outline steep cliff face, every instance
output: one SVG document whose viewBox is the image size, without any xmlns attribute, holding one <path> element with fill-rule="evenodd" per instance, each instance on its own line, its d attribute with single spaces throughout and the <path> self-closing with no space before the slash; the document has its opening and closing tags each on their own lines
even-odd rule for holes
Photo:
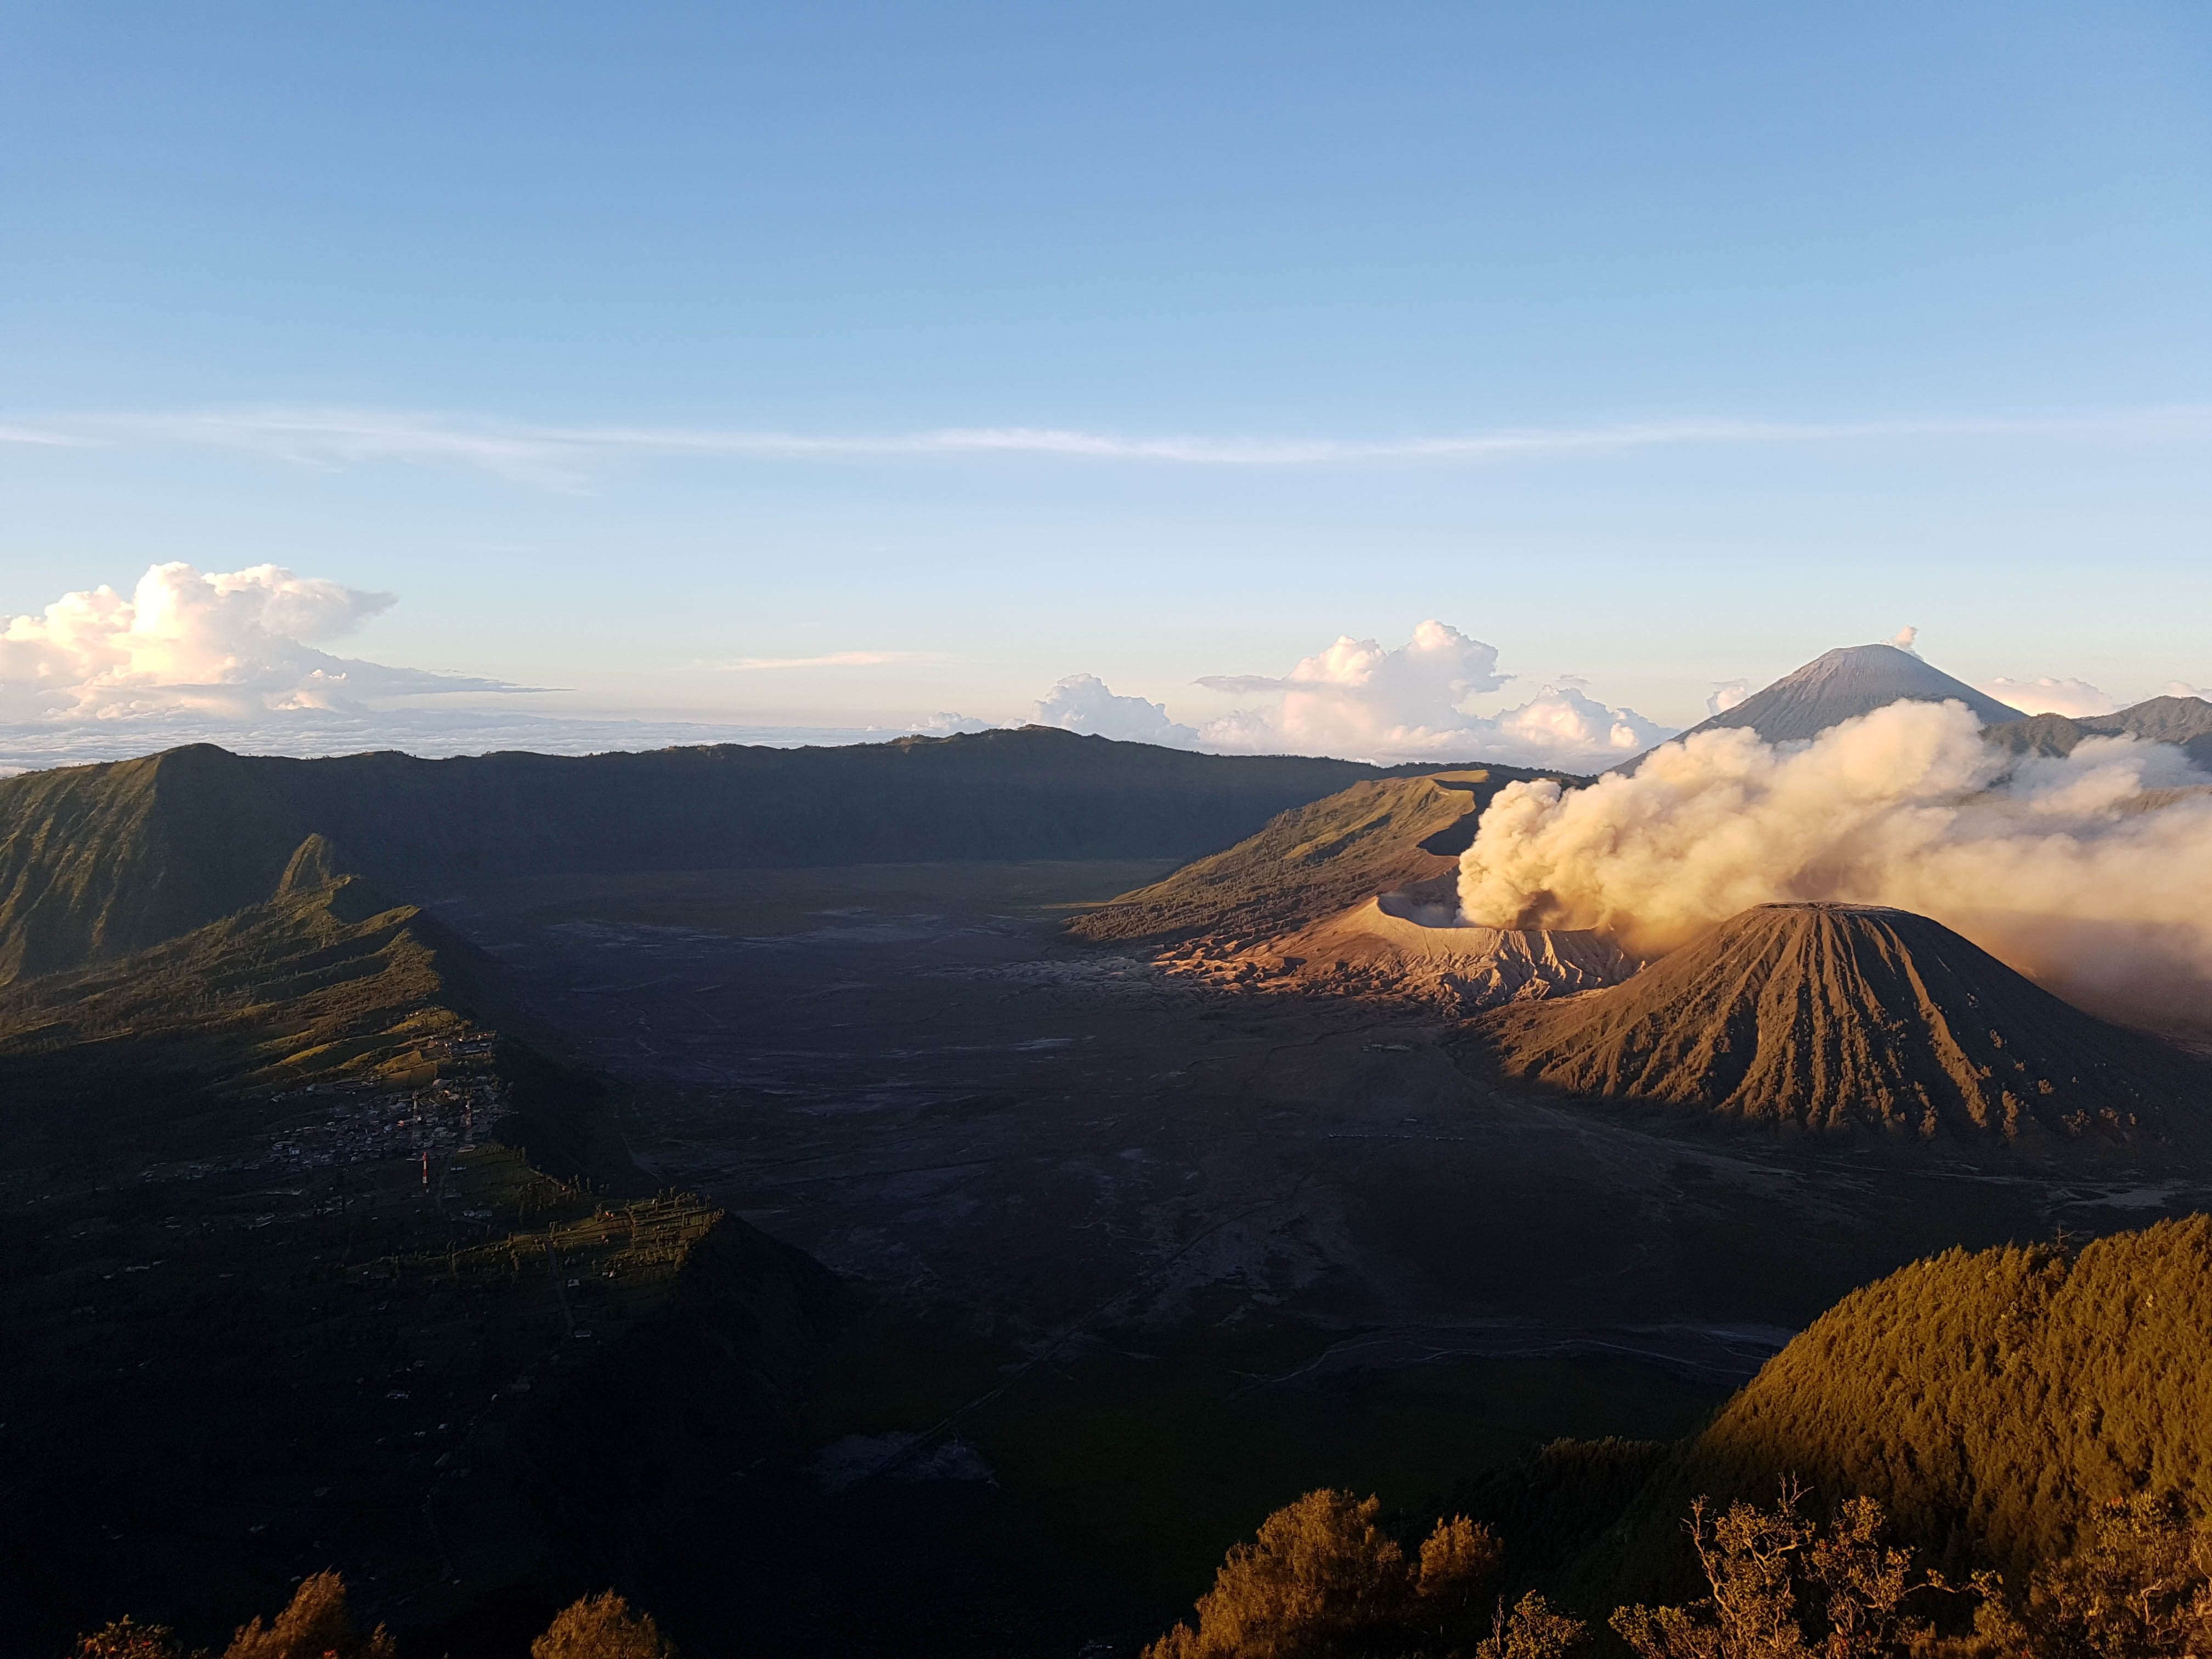
<svg viewBox="0 0 2212 1659">
<path fill-rule="evenodd" d="M 1485 1016 L 1477 1035 L 1504 1072 L 1581 1094 L 1729 1119 L 1827 1129 L 1868 1126 L 1924 1137 L 2011 1138 L 2027 1133 L 2121 1139 L 2192 1126 L 2205 1112 L 2206 1079 L 2162 1044 L 2100 1022 L 2053 997 L 1942 925 L 1904 911 L 1870 906 L 1798 902 L 1756 906 L 1616 988 L 1559 1003 L 1517 1006 Z"/>
</svg>

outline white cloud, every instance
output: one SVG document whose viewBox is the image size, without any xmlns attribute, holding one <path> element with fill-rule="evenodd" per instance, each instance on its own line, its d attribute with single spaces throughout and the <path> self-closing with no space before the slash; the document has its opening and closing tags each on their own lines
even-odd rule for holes
<svg viewBox="0 0 2212 1659">
<path fill-rule="evenodd" d="M 910 732 L 939 735 L 988 730 L 992 723 L 951 712 L 890 727 L 806 727 L 578 718 L 416 706 L 410 700 L 430 694 L 527 690 L 495 679 L 420 671 L 336 656 L 312 643 L 340 638 L 395 600 L 271 565 L 208 574 L 182 562 L 152 566 L 126 596 L 107 586 L 66 594 L 38 613 L 0 617 L 0 773 L 125 758 L 191 743 L 212 742 L 240 752 L 313 756 L 392 747 L 429 757 L 512 749 L 573 754 L 728 742 L 784 746 L 878 741 Z M 934 659 L 937 653 L 850 651 L 807 658 L 743 659 L 738 670 L 796 669 Z"/>
<path fill-rule="evenodd" d="M 2212 688 L 2198 688 L 2178 678 L 2165 683 L 2155 695 L 2177 697 L 2194 697 L 2212 700 Z"/>
<path fill-rule="evenodd" d="M 2114 713 L 2119 706 L 2112 696 L 2081 679 L 2045 677 L 2030 680 L 2001 678 L 1976 683 L 1976 689 L 2029 715 L 2049 713 L 2073 718 Z"/>
<path fill-rule="evenodd" d="M 1137 696 L 1115 695 L 1102 679 L 1087 673 L 1062 678 L 1031 709 L 1030 722 L 1110 738 L 1188 748 L 1199 736 L 1194 728 L 1170 721 L 1164 706 Z"/>
<path fill-rule="evenodd" d="M 1197 682 L 1210 690 L 1268 700 L 1209 722 L 1199 730 L 1199 746 L 1220 751 L 1315 753 L 1382 761 L 1468 759 L 1589 769 L 1626 758 L 1672 733 L 1627 709 L 1612 709 L 1569 684 L 1548 685 L 1532 701 L 1492 716 L 1474 716 L 1463 705 L 1474 697 L 1499 690 L 1513 677 L 1499 672 L 1498 649 L 1436 620 L 1421 623 L 1407 646 L 1387 650 L 1377 641 L 1342 636 L 1327 650 L 1302 660 L 1286 677 L 1215 676 Z"/>
<path fill-rule="evenodd" d="M 1916 626 L 1909 625 L 1902 628 L 1887 642 L 1897 648 L 1916 655 L 1919 654 L 1915 642 L 1919 630 Z"/>
<path fill-rule="evenodd" d="M 853 650 L 804 657 L 781 658 L 745 658 L 725 665 L 729 672 L 756 672 L 792 670 L 837 666 L 860 666 L 935 660 L 935 653 L 900 651 Z"/>
<path fill-rule="evenodd" d="M 183 562 L 149 567 L 127 599 L 107 586 L 66 594 L 39 613 L 0 617 L 0 720 L 118 720 L 187 711 L 239 719 L 276 711 L 349 708 L 365 699 L 514 689 L 494 680 L 393 667 L 335 656 L 308 642 L 339 637 L 394 603 L 392 595 L 362 592 L 270 565 L 206 574 Z"/>
<path fill-rule="evenodd" d="M 917 735 L 944 736 L 975 733 L 997 728 L 1000 724 L 951 711 L 939 711 L 927 715 L 915 725 L 914 731 Z"/>
<path fill-rule="evenodd" d="M 1225 437 L 1194 434 L 1129 434 L 1019 426 L 938 428 L 894 434 L 817 434 L 707 428 L 555 426 L 401 411 L 336 409 L 286 409 L 49 416 L 0 429 L 0 438 L 27 443 L 183 446 L 229 449 L 309 465 L 458 465 L 536 484 L 572 488 L 601 464 L 635 456 L 809 459 L 1030 455 L 1103 461 L 1264 467 L 1409 461 L 1448 463 L 1687 445 L 1806 443 L 1863 440 L 2201 436 L 2212 426 L 2212 408 L 2179 406 L 2095 411 L 2042 418 L 1929 416 L 1831 422 L 1783 422 L 1720 418 L 1381 439 Z"/>
<path fill-rule="evenodd" d="M 1740 678 L 1718 684 L 1706 701 L 1708 716 L 1721 714 L 1741 705 L 1752 693 L 1747 679 Z"/>
</svg>

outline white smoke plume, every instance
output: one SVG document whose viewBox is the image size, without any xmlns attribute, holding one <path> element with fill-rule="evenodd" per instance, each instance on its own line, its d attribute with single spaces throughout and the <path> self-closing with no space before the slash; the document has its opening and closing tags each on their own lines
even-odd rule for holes
<svg viewBox="0 0 2212 1659">
<path fill-rule="evenodd" d="M 1102 679 L 1088 673 L 1063 677 L 1032 708 L 1030 722 L 1109 738 L 1187 748 L 1197 739 L 1196 730 L 1170 720 L 1164 705 L 1139 696 L 1115 695 Z"/>
<path fill-rule="evenodd" d="M 1723 714 L 1741 705 L 1752 694 L 1748 681 L 1740 678 L 1718 684 L 1707 700 L 1706 707 L 1709 716 Z"/>
<path fill-rule="evenodd" d="M 2115 713 L 2120 706 L 2113 697 L 2095 686 L 2080 679 L 2045 677 L 2030 680 L 2000 678 L 1975 683 L 1976 689 L 2027 714 L 2053 714 L 2074 718 Z"/>
<path fill-rule="evenodd" d="M 1310 753 L 1380 761 L 1480 759 L 1595 770 L 1632 756 L 1672 732 L 1628 709 L 1610 708 L 1569 684 L 1548 685 L 1531 701 L 1490 717 L 1473 714 L 1463 706 L 1474 697 L 1502 689 L 1512 677 L 1499 671 L 1497 648 L 1434 619 L 1419 623 L 1408 645 L 1393 649 L 1346 635 L 1280 678 L 1217 675 L 1197 682 L 1210 690 L 1265 697 L 1264 702 L 1208 722 L 1198 731 L 1199 747 L 1219 751 Z"/>
<path fill-rule="evenodd" d="M 350 708 L 365 698 L 511 689 L 496 681 L 398 668 L 337 657 L 307 642 L 341 636 L 393 603 L 392 595 L 366 592 L 266 564 L 230 573 L 204 574 L 185 562 L 151 566 L 127 599 L 107 586 L 66 594 L 39 613 L 0 617 L 0 720 L 120 720 L 185 713 L 239 719 L 277 711 Z"/>
<path fill-rule="evenodd" d="M 1770 745 L 1747 728 L 1705 732 L 1657 750 L 1636 771 L 1568 793 L 1548 782 L 1510 785 L 1486 811 L 1461 865 L 1461 908 L 1470 923 L 1601 928 L 1645 955 L 1674 949 L 1750 905 L 1777 901 L 1830 900 L 1891 904 L 1936 918 L 2081 1006 L 2133 1023 L 2200 1028 L 2212 1003 L 2212 778 L 2195 770 L 2178 747 L 2120 738 L 2089 739 L 2065 758 L 2013 756 L 1984 743 L 1964 705 L 1902 702 L 1834 727 L 1808 744 Z"/>
<path fill-rule="evenodd" d="M 1908 625 L 1900 629 L 1887 642 L 1894 647 L 1915 655 L 1919 655 L 1916 642 L 1919 629 L 1915 626 Z"/>
</svg>

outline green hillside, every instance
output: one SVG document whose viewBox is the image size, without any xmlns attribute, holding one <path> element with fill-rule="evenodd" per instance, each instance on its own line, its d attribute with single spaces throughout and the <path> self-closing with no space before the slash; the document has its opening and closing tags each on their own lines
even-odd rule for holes
<svg viewBox="0 0 2212 1659">
<path fill-rule="evenodd" d="M 849 747 L 784 750 L 726 745 L 574 757 L 510 753 L 432 761 L 388 752 L 312 760 L 243 757 L 204 744 L 132 761 L 0 780 L 0 980 L 125 956 L 264 899 L 306 836 L 326 836 L 345 865 L 398 899 L 431 901 L 482 880 L 546 875 L 939 860 L 1196 857 L 1248 836 L 1278 813 L 1363 781 L 1415 771 L 1304 757 L 1211 757 L 1035 727 Z"/>
<path fill-rule="evenodd" d="M 811 1365 L 851 1314 L 852 1294 L 821 1265 L 690 1195 L 644 1190 L 596 1084 L 549 1063 L 488 1020 L 501 1004 L 495 966 L 412 906 L 389 906 L 308 845 L 275 896 L 121 962 L 17 982 L 0 999 L 0 1572 L 10 1650 L 46 1652 L 123 1609 L 211 1635 L 279 1601 L 300 1576 L 340 1561 L 410 1623 L 536 1619 L 574 1580 L 603 1581 L 657 1522 L 785 1443 L 784 1419 Z"/>
</svg>

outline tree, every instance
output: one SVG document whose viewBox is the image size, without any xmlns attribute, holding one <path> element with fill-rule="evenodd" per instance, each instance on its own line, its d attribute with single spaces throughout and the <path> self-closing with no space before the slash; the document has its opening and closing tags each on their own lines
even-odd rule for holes
<svg viewBox="0 0 2212 1659">
<path fill-rule="evenodd" d="M 1879 1502 L 1865 1497 L 1847 1499 L 1826 1528 L 1798 1512 L 1802 1488 L 1786 1480 L 1774 1509 L 1738 1502 L 1716 1518 L 1703 1497 L 1693 1504 L 1686 1527 L 1710 1590 L 1706 1599 L 1687 1607 L 1616 1608 L 1610 1625 L 1642 1659 L 1881 1659 L 1923 1648 L 1933 1633 L 1927 1621 L 1906 1615 L 1905 1602 L 1916 1591 L 1949 1589 L 1940 1578 L 1911 1577 L 1909 1553 L 1882 1542 L 1885 1517 Z M 1975 1591 L 1989 1595 L 1995 1580 L 1977 1579 Z"/>
<path fill-rule="evenodd" d="M 1376 1526 L 1380 1500 L 1322 1488 L 1268 1516 L 1252 1543 L 1235 1545 L 1218 1573 L 1213 1589 L 1196 1603 L 1197 1626 L 1180 1624 L 1146 1650 L 1146 1659 L 1321 1659 L 1331 1656 L 1402 1651 L 1410 1640 L 1447 1637 L 1471 1603 L 1473 1589 L 1496 1567 L 1498 1548 L 1488 1531 L 1461 1517 L 1439 1522 L 1410 1564 L 1402 1547 Z"/>
<path fill-rule="evenodd" d="M 1475 1649 L 1475 1659 L 1559 1659 L 1584 1639 L 1588 1627 L 1580 1620 L 1552 1608 L 1541 1595 L 1532 1592 L 1524 1595 L 1509 1613 L 1501 1600 L 1498 1605 L 1492 1634 Z"/>
<path fill-rule="evenodd" d="M 94 1633 L 81 1637 L 70 1659 L 185 1659 L 173 1630 L 160 1625 L 140 1625 L 128 1616 L 113 1621 Z"/>
<path fill-rule="evenodd" d="M 610 1590 L 577 1600 L 557 1614 L 547 1630 L 532 1643 L 532 1659 L 673 1659 L 676 1649 L 665 1638 L 650 1613 L 633 1611 L 624 1598 Z"/>
<path fill-rule="evenodd" d="M 345 1584 L 337 1571 L 326 1570 L 304 1580 L 284 1610 L 267 1626 L 258 1616 L 236 1632 L 222 1659 L 396 1659 L 391 1637 L 380 1625 L 368 1637 L 360 1635 L 348 1610 Z"/>
<path fill-rule="evenodd" d="M 2027 1623 L 2037 1649 L 2052 1659 L 2175 1659 L 2175 1656 L 2212 1656 L 2212 1518 L 2191 1517 L 2176 1495 L 2142 1495 L 2110 1504 L 2096 1518 L 2087 1543 L 2067 1559 L 2038 1568 L 2031 1581 Z"/>
</svg>

